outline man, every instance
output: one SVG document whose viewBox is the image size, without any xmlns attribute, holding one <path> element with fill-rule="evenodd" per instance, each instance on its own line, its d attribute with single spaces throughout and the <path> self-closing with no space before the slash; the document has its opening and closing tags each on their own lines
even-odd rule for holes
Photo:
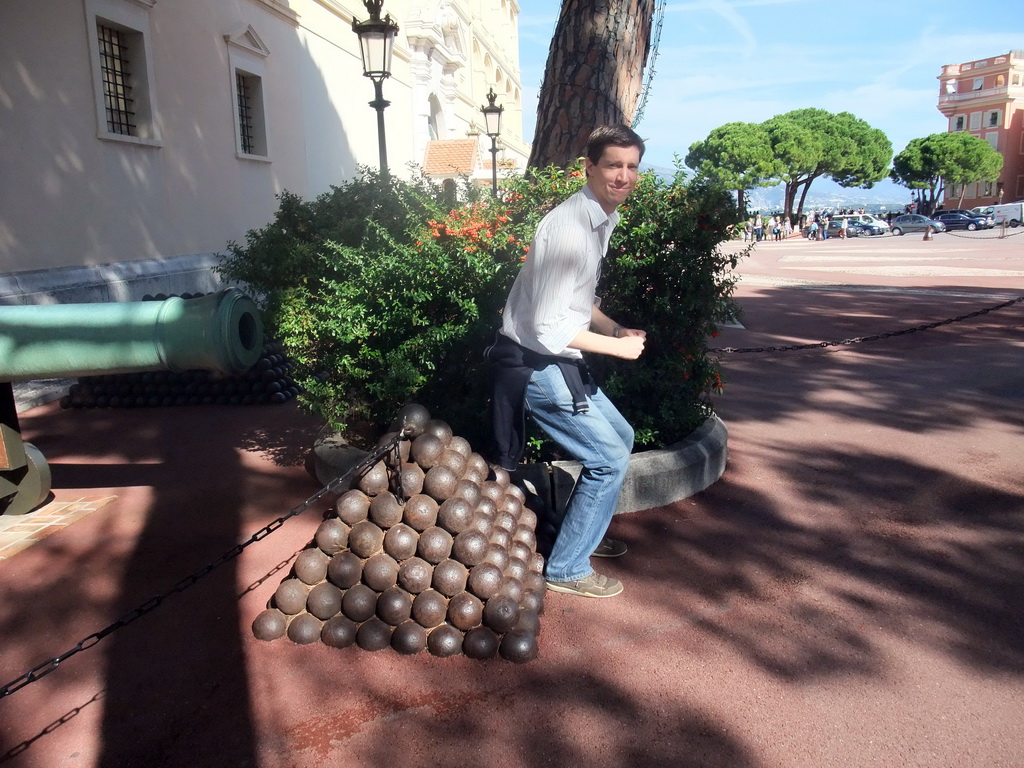
<svg viewBox="0 0 1024 768">
<path fill-rule="evenodd" d="M 590 555 L 614 557 L 625 553 L 625 544 L 604 538 L 618 502 L 633 443 L 633 430 L 606 396 L 593 384 L 582 358 L 582 352 L 602 354 L 633 360 L 643 352 L 646 334 L 643 330 L 624 328 L 602 312 L 595 294 L 599 274 L 611 234 L 619 219 L 618 209 L 635 187 L 645 142 L 625 125 L 607 125 L 593 131 L 585 149 L 586 186 L 546 215 L 535 233 L 527 259 L 512 288 L 504 309 L 502 326 L 488 355 L 494 364 L 495 392 L 491 403 L 500 465 L 513 470 L 522 454 L 524 439 L 523 412 L 527 412 L 554 441 L 582 465 L 582 473 L 571 495 L 544 570 L 549 590 L 588 597 L 611 597 L 622 592 L 621 582 L 596 573 L 590 565 Z"/>
</svg>

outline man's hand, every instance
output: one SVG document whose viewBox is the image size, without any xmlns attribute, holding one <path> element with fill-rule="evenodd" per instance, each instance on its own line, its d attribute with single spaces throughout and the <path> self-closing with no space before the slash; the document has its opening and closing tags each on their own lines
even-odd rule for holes
<svg viewBox="0 0 1024 768">
<path fill-rule="evenodd" d="M 646 333 L 642 330 L 630 329 L 623 329 L 615 340 L 620 351 L 612 352 L 615 356 L 630 360 L 634 360 L 638 358 L 644 350 Z"/>
</svg>

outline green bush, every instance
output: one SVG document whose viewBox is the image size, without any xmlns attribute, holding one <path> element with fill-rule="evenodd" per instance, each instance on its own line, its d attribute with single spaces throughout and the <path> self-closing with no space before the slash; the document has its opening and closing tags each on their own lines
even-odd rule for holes
<svg viewBox="0 0 1024 768">
<path fill-rule="evenodd" d="M 490 430 L 486 419 L 487 375 L 482 353 L 500 322 L 500 311 L 540 217 L 583 184 L 582 171 L 549 168 L 504 181 L 500 201 L 464 185 L 466 202 L 453 209 L 438 186 L 420 177 L 408 183 L 364 168 L 356 178 L 309 202 L 285 192 L 273 223 L 247 234 L 245 245 L 230 244 L 218 270 L 227 279 L 241 281 L 261 304 L 269 332 L 279 339 L 297 365 L 293 374 L 305 390 L 301 402 L 359 445 L 375 439 L 403 404 L 417 400 L 482 449 Z M 669 181 L 644 173 L 614 236 L 602 286 L 606 311 L 622 323 L 648 330 L 648 350 L 637 362 L 593 361 L 607 375 L 605 386 L 637 429 L 639 444 L 661 445 L 685 436 L 711 412 L 709 394 L 722 386 L 716 364 L 707 355 L 706 339 L 718 322 L 734 315 L 728 270 L 736 261 L 720 254 L 717 247 L 738 217 L 728 193 L 710 188 L 686 187 L 681 171 Z"/>
</svg>

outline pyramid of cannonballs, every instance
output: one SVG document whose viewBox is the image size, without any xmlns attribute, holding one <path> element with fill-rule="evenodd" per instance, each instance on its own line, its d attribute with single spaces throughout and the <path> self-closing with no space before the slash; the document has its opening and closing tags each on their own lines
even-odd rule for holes
<svg viewBox="0 0 1024 768">
<path fill-rule="evenodd" d="M 507 471 L 491 466 L 443 421 L 432 419 L 425 408 L 416 405 L 403 407 L 390 432 L 381 437 L 380 447 L 400 437 L 397 450 L 356 476 L 317 530 L 313 542 L 298 555 L 289 576 L 279 586 L 266 609 L 253 622 L 253 632 L 258 639 L 271 640 L 287 635 L 295 643 L 322 642 L 331 647 L 357 646 L 369 652 L 389 648 L 408 656 L 425 650 L 441 658 L 461 653 L 477 660 L 497 656 L 519 663 L 535 659 L 545 588 L 542 557 L 536 550 L 537 515 L 524 505 L 524 492 L 510 483 Z"/>
</svg>

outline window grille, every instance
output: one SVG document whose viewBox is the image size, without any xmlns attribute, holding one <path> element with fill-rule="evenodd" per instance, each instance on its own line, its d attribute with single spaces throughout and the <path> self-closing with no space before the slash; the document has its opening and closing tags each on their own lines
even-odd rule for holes
<svg viewBox="0 0 1024 768">
<path fill-rule="evenodd" d="M 99 44 L 100 66 L 107 126 L 109 131 L 116 134 L 134 136 L 137 131 L 131 82 L 130 53 L 127 43 L 127 34 L 117 29 L 99 24 L 97 28 Z"/>
<path fill-rule="evenodd" d="M 251 84 L 248 77 L 236 71 L 236 80 L 238 105 L 239 128 L 241 149 L 244 154 L 256 154 L 256 147 L 253 116 L 253 95 L 251 89 Z"/>
</svg>

